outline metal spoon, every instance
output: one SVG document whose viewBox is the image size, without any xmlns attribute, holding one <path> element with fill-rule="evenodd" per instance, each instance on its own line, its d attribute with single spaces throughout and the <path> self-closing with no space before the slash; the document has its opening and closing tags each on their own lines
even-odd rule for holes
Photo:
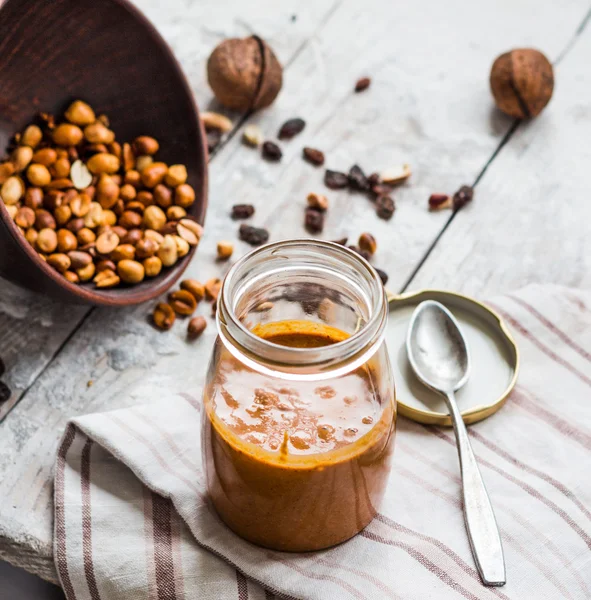
<svg viewBox="0 0 591 600">
<path fill-rule="evenodd" d="M 406 342 L 409 361 L 418 378 L 428 387 L 444 395 L 451 416 L 456 437 L 462 478 L 464 515 L 470 543 L 477 569 L 485 586 L 503 586 L 506 581 L 504 558 L 500 536 L 491 503 L 470 444 L 466 428 L 453 393 L 464 385 L 470 375 L 470 359 L 466 342 L 453 315 L 440 303 L 429 300 L 421 303 L 415 310 L 411 319 Z"/>
</svg>

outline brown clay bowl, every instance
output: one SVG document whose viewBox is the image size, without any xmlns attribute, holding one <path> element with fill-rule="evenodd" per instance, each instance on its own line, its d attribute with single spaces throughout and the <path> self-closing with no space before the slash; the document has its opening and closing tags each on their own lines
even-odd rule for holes
<svg viewBox="0 0 591 600">
<path fill-rule="evenodd" d="M 188 182 L 195 188 L 196 200 L 188 212 L 203 225 L 207 203 L 207 149 L 197 107 L 187 82 L 170 49 L 149 21 L 126 0 L 6 0 L 0 1 L 0 156 L 15 132 L 21 130 L 39 112 L 62 114 L 70 101 L 80 98 L 91 104 L 98 113 L 106 113 L 119 141 L 129 141 L 141 134 L 153 136 L 160 142 L 159 159 L 170 164 L 181 163 L 186 165 L 189 173 Z M 0 200 L 0 275 L 15 283 L 67 302 L 117 306 L 136 304 L 153 298 L 165 291 L 178 279 L 188 264 L 194 249 L 173 267 L 166 269 L 157 277 L 134 286 L 97 291 L 92 283 L 79 285 L 69 283 L 42 260 L 24 239 Z"/>
</svg>

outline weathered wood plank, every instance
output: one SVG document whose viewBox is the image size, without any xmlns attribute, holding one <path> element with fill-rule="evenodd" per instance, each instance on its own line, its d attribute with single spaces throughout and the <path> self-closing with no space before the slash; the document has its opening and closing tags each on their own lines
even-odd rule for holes
<svg viewBox="0 0 591 600">
<path fill-rule="evenodd" d="M 303 235 L 302 220 L 306 192 L 322 190 L 322 172 L 300 161 L 301 146 L 316 145 L 326 151 L 330 168 L 348 168 L 354 161 L 369 169 L 409 161 L 416 171 L 411 184 L 398 191 L 399 209 L 391 223 L 378 222 L 367 199 L 343 193 L 329 193 L 332 204 L 325 237 L 330 238 L 368 230 L 376 233 L 380 247 L 375 263 L 390 271 L 393 290 L 404 280 L 447 218 L 443 215 L 426 213 L 426 198 L 434 189 L 452 190 L 477 175 L 510 124 L 492 111 L 486 79 L 492 58 L 516 43 L 541 46 L 554 57 L 572 36 L 584 12 L 581 1 L 564 2 L 558 21 L 553 7 L 529 1 L 492 2 L 473 6 L 460 0 L 439 3 L 424 0 L 395 6 L 384 2 L 347 3 L 339 6 L 308 46 L 301 50 L 286 75 L 285 90 L 272 108 L 254 118 L 269 135 L 274 134 L 284 119 L 300 115 L 309 122 L 304 134 L 284 145 L 285 157 L 280 164 L 264 164 L 255 151 L 242 147 L 237 136 L 230 141 L 211 166 L 211 206 L 203 245 L 187 273 L 200 279 L 223 274 L 225 267 L 213 262 L 215 243 L 222 238 L 234 239 L 236 224 L 227 219 L 228 208 L 237 201 L 257 204 L 255 223 L 272 225 L 273 239 Z M 178 390 L 198 395 L 215 332 L 212 321 L 200 342 L 187 346 L 182 323 L 166 334 L 156 332 L 145 323 L 150 306 L 114 312 L 96 309 L 1 426 L 0 443 L 0 555 L 29 567 L 50 580 L 55 577 L 51 555 L 51 470 L 57 440 L 69 416 L 154 400 Z M 369 91 L 355 96 L 351 91 L 357 76 L 369 73 L 374 81 Z M 247 247 L 237 244 L 238 256 Z M 210 307 L 202 305 L 200 312 L 207 314 Z"/>
<path fill-rule="evenodd" d="M 591 114 L 587 100 L 591 93 L 591 80 L 585 76 L 583 66 L 591 51 L 591 32 L 588 26 L 556 69 L 556 90 L 551 103 L 539 117 L 528 123 L 521 123 L 515 133 L 485 174 L 477 187 L 473 204 L 457 214 L 412 282 L 409 288 L 437 287 L 452 288 L 483 297 L 512 290 L 528 284 L 549 282 L 578 287 L 589 287 L 591 283 L 591 239 L 590 235 L 591 211 L 587 165 L 591 164 L 591 147 L 586 141 L 591 135 Z"/>
<path fill-rule="evenodd" d="M 199 105 L 220 110 L 207 84 L 205 66 L 209 54 L 215 45 L 227 37 L 242 37 L 256 32 L 267 39 L 283 63 L 289 63 L 309 38 L 330 14 L 340 0 L 321 0 L 301 12 L 297 1 L 282 2 L 280 7 L 271 0 L 256 2 L 245 11 L 243 3 L 237 1 L 223 2 L 208 2 L 176 0 L 165 5 L 155 0 L 137 0 L 137 4 L 154 23 L 171 46 L 183 67 Z M 72 333 L 89 309 L 84 307 L 67 307 L 15 287 L 0 279 L 0 356 L 6 365 L 7 373 L 3 379 L 12 391 L 11 398 L 0 406 L 0 422 L 12 409 L 24 393 Z M 237 124 L 243 115 L 236 113 L 227 113 Z"/>
</svg>

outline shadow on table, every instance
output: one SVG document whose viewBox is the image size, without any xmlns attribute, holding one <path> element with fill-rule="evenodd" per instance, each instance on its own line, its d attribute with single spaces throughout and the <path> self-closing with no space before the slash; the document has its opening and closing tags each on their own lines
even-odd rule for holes
<svg viewBox="0 0 591 600">
<path fill-rule="evenodd" d="M 0 600 L 66 600 L 60 588 L 44 581 L 39 578 L 24 571 L 24 570 L 13 567 L 6 562 L 0 561 Z"/>
</svg>

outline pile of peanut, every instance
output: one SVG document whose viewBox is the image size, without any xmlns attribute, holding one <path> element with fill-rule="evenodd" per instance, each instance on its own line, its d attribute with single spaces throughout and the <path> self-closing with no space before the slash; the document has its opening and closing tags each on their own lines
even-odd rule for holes
<svg viewBox="0 0 591 600">
<path fill-rule="evenodd" d="M 187 171 L 184 165 L 168 165 L 153 158 L 159 149 L 158 140 L 142 135 L 130 143 L 118 143 L 105 115 L 96 116 L 91 106 L 78 99 L 67 108 L 64 122 L 57 124 L 51 115 L 43 114 L 41 125 L 32 124 L 14 138 L 15 145 L 8 160 L 0 163 L 0 197 L 20 231 L 42 259 L 72 283 L 93 281 L 97 288 L 111 288 L 121 284 L 135 284 L 158 275 L 164 267 L 171 267 L 198 244 L 203 232 L 201 225 L 187 216 L 187 210 L 195 201 L 195 191 L 187 182 Z"/>
</svg>

